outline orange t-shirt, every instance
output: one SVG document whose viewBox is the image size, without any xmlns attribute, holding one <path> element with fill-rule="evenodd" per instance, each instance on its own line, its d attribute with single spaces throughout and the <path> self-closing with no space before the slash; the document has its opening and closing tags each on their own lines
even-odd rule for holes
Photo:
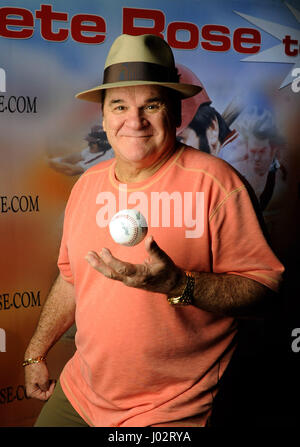
<svg viewBox="0 0 300 447">
<path fill-rule="evenodd" d="M 228 164 L 217 158 L 182 145 L 153 176 L 142 182 L 124 185 L 117 181 L 114 174 L 115 158 L 93 167 L 80 177 L 73 189 L 66 209 L 63 235 L 58 263 L 62 277 L 74 285 L 76 300 L 76 353 L 66 365 L 61 375 L 61 385 L 72 405 L 91 426 L 131 426 L 172 425 L 170 421 L 187 420 L 195 415 L 198 425 L 205 425 L 219 381 L 230 359 L 235 346 L 236 320 L 204 311 L 194 306 L 178 307 L 170 306 L 165 295 L 128 287 L 119 282 L 107 278 L 92 268 L 84 258 L 89 250 L 99 251 L 106 246 L 116 258 L 133 263 L 142 263 L 147 256 L 143 242 L 133 247 L 127 247 L 116 244 L 109 235 L 108 222 L 113 212 L 126 208 L 139 208 L 147 217 L 149 230 L 160 247 L 184 270 L 236 274 L 251 278 L 273 289 L 277 289 L 283 268 L 265 241 L 244 185 Z"/>
</svg>

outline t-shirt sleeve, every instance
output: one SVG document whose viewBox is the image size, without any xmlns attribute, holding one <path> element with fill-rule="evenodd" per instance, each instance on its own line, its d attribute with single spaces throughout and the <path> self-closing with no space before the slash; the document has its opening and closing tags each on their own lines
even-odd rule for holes
<svg viewBox="0 0 300 447">
<path fill-rule="evenodd" d="M 212 257 L 213 271 L 217 273 L 227 273 L 241 275 L 257 281 L 274 290 L 277 291 L 282 278 L 284 268 L 267 243 L 259 223 L 251 201 L 244 185 L 229 192 L 212 211 L 209 218 L 212 241 Z"/>
<path fill-rule="evenodd" d="M 59 255 L 58 260 L 58 266 L 60 273 L 64 280 L 74 285 L 74 281 L 72 272 L 69 260 L 67 244 L 66 243 L 66 239 L 63 235 L 60 247 Z"/>
<path fill-rule="evenodd" d="M 76 187 L 76 183 L 72 190 L 65 209 L 64 217 L 63 232 L 60 247 L 57 265 L 59 269 L 60 273 L 64 280 L 74 285 L 74 279 L 69 257 L 68 248 L 69 229 L 72 213 L 72 203 L 74 202 L 74 198 Z"/>
</svg>

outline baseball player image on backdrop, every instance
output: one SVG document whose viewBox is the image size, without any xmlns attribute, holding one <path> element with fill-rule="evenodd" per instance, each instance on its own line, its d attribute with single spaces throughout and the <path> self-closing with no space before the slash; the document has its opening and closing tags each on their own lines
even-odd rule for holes
<svg viewBox="0 0 300 447">
<path fill-rule="evenodd" d="M 46 401 L 35 426 L 128 427 L 203 427 L 208 425 L 221 378 L 229 363 L 236 346 L 237 320 L 242 317 L 263 315 L 274 304 L 284 269 L 264 238 L 245 185 L 230 166 L 221 159 L 176 141 L 176 129 L 181 125 L 181 100 L 192 97 L 201 91 L 201 86 L 179 81 L 172 50 L 162 38 L 150 34 L 135 36 L 123 34 L 114 41 L 107 56 L 102 84 L 78 94 L 79 99 L 95 102 L 102 106 L 103 128 L 116 157 L 93 166 L 82 174 L 72 190 L 65 212 L 64 227 L 58 261 L 60 273 L 43 308 L 37 328 L 25 352 L 24 365 L 27 396 Z M 118 210 L 140 207 L 146 212 L 148 232 L 144 240 L 133 247 L 117 244 L 109 234 L 109 221 Z M 75 321 L 77 330 L 75 338 L 76 352 L 65 366 L 56 385 L 49 375 L 46 358 L 50 349 Z"/>
<path fill-rule="evenodd" d="M 91 128 L 90 133 L 84 138 L 88 142 L 88 146 L 78 153 L 75 153 L 67 156 L 50 158 L 48 162 L 51 167 L 57 171 L 67 175 L 80 175 L 88 169 L 101 161 L 108 160 L 114 156 L 113 152 L 107 140 L 105 133 L 100 125 L 96 125 Z"/>
<path fill-rule="evenodd" d="M 261 209 L 265 210 L 271 200 L 276 188 L 276 183 L 281 182 L 281 188 L 283 187 L 287 174 L 285 166 L 279 162 L 278 155 L 281 149 L 286 149 L 283 138 L 279 133 L 276 127 L 273 116 L 269 110 L 256 107 L 252 107 L 243 113 L 238 121 L 239 132 L 243 137 L 245 142 L 247 154 L 244 165 L 239 167 L 239 169 L 247 179 L 253 188 L 260 203 Z M 232 159 L 231 164 L 238 169 L 236 164 L 236 160 Z M 223 159 L 227 159 L 225 151 Z M 230 159 L 230 150 L 229 152 L 228 162 Z"/>
</svg>

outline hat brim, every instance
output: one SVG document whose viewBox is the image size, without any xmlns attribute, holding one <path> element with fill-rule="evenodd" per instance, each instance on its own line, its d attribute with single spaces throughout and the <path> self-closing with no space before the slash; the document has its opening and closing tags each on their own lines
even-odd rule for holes
<svg viewBox="0 0 300 447">
<path fill-rule="evenodd" d="M 112 83 L 107 83 L 85 91 L 83 91 L 75 95 L 76 98 L 92 102 L 101 103 L 102 96 L 100 93 L 101 90 L 113 88 L 134 86 L 143 85 L 157 85 L 165 87 L 172 89 L 176 91 L 181 95 L 182 99 L 191 97 L 197 94 L 202 90 L 202 86 L 180 83 L 149 81 L 140 81 L 136 80 L 134 81 L 123 81 Z"/>
</svg>

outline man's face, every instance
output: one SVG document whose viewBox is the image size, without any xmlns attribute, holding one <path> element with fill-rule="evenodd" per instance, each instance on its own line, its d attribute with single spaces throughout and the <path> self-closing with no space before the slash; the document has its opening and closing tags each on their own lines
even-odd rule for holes
<svg viewBox="0 0 300 447">
<path fill-rule="evenodd" d="M 270 144 L 268 139 L 261 140 L 252 135 L 248 139 L 248 152 L 249 162 L 251 163 L 254 170 L 258 175 L 263 175 L 268 172 L 271 164 L 273 160 L 274 152 Z"/>
<path fill-rule="evenodd" d="M 166 90 L 157 86 L 143 86 L 107 89 L 104 102 L 103 111 L 103 128 L 106 132 L 108 140 L 114 150 L 116 158 L 131 164 L 141 167 L 145 167 L 150 166 L 160 159 L 166 152 L 173 150 L 176 134 L 176 128 L 174 119 L 170 109 L 170 102 L 167 96 Z"/>
<path fill-rule="evenodd" d="M 97 143 L 91 142 L 90 141 L 89 146 L 90 152 L 94 153 L 99 152 L 99 148 Z"/>
</svg>

